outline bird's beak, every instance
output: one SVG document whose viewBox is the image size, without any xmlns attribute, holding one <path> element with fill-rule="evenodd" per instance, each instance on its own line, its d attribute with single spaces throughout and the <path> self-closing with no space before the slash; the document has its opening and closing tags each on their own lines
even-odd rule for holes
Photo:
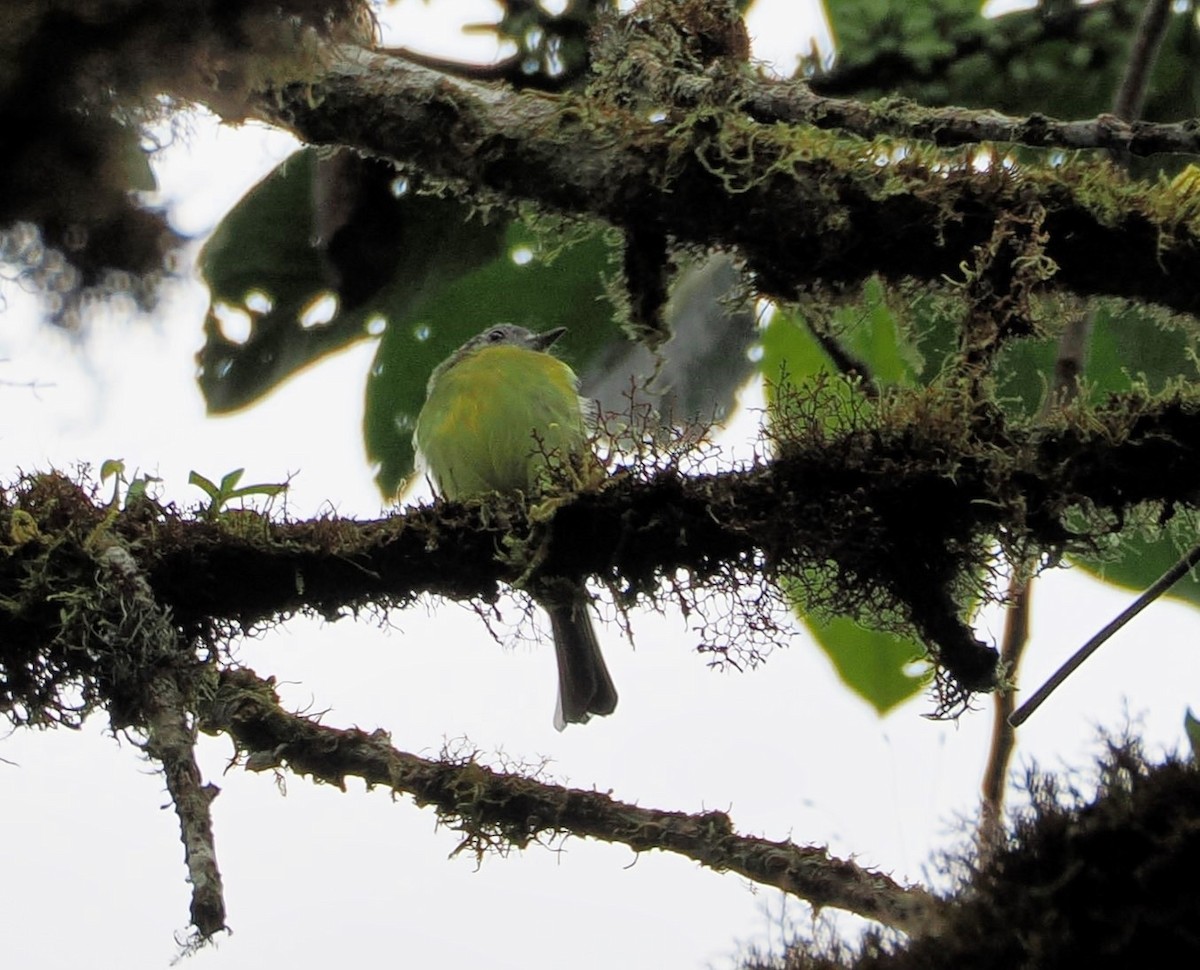
<svg viewBox="0 0 1200 970">
<path fill-rule="evenodd" d="M 531 342 L 536 350 L 544 351 L 556 342 L 561 336 L 567 332 L 567 327 L 558 327 L 534 335 Z"/>
</svg>

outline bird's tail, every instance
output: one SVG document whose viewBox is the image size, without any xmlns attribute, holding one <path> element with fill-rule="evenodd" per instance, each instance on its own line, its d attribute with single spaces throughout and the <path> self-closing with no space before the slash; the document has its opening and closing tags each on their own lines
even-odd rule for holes
<svg viewBox="0 0 1200 970">
<path fill-rule="evenodd" d="M 542 603 L 550 616 L 558 664 L 559 682 L 558 703 L 554 719 L 555 728 L 562 731 L 568 723 L 582 723 L 588 721 L 591 715 L 606 715 L 613 712 L 617 704 L 618 696 L 600 650 L 589 609 L 590 597 L 582 587 L 567 603 Z"/>
</svg>

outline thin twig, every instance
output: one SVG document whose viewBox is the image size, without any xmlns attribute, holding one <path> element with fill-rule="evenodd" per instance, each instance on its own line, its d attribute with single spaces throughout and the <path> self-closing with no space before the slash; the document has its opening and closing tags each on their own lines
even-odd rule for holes
<svg viewBox="0 0 1200 970">
<path fill-rule="evenodd" d="M 1015 691 L 997 691 L 994 702 L 994 716 L 988 761 L 984 772 L 979 840 L 981 854 L 985 854 L 998 844 L 1009 765 L 1015 748 L 1015 732 L 1010 720 L 1015 704 Z M 1043 416 L 1075 400 L 1079 392 L 1079 377 L 1084 368 L 1093 326 L 1093 316 L 1090 312 L 1070 315 L 1059 341 L 1051 388 L 1042 406 Z M 1009 684 L 1017 683 L 1021 661 L 1028 642 L 1033 576 L 1022 578 L 1015 574 L 1011 580 L 1001 657 Z"/>
<path fill-rule="evenodd" d="M 1008 720 L 1013 727 L 1020 727 L 1063 681 L 1106 641 L 1147 606 L 1162 595 L 1200 562 L 1200 545 L 1196 545 L 1182 558 L 1114 619 L 1090 639 L 1039 688 Z"/>
<path fill-rule="evenodd" d="M 1113 113 L 1119 118 L 1128 121 L 1136 120 L 1141 114 L 1150 78 L 1167 26 L 1171 0 L 1149 0 L 1140 19 L 1121 84 L 1114 103 Z"/>
<path fill-rule="evenodd" d="M 986 859 L 1000 843 L 1003 830 L 1002 815 L 1009 765 L 1015 746 L 1015 733 L 1008 721 L 1015 706 L 1014 691 L 1007 690 L 996 692 L 989 755 L 982 782 L 982 801 L 978 843 L 981 858 Z M 1028 639 L 1033 577 L 1023 580 L 1014 573 L 1009 586 L 1009 600 L 1001 649 L 1001 662 L 1010 681 L 1014 679 Z"/>
<path fill-rule="evenodd" d="M 816 94 L 800 81 L 758 82 L 746 90 L 745 110 L 755 120 L 769 123 L 808 124 L 821 129 L 837 129 L 866 138 L 887 136 L 924 140 L 943 147 L 996 142 L 1068 150 L 1119 150 L 1135 156 L 1149 156 L 1162 153 L 1193 154 L 1200 152 L 1200 130 L 1193 120 L 1171 123 L 1128 121 L 1108 112 L 1093 119 L 1063 120 L 1036 113 L 1027 117 L 1009 116 L 990 109 L 980 110 L 957 107 L 926 107 L 904 98 L 892 97 L 873 102 L 826 97 Z"/>
</svg>

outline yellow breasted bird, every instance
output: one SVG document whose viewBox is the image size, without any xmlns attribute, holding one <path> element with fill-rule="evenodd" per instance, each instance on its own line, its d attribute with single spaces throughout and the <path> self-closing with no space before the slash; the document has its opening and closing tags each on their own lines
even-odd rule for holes
<svg viewBox="0 0 1200 970">
<path fill-rule="evenodd" d="M 535 333 L 513 324 L 498 324 L 469 339 L 434 370 L 428 382 L 426 400 L 418 416 L 413 439 L 419 462 L 441 496 L 452 501 L 496 492 L 532 496 L 545 491 L 565 469 L 596 463 L 589 444 L 587 405 L 578 395 L 578 378 L 567 364 L 548 351 L 567 328 Z M 601 653 L 589 612 L 590 596 L 581 585 L 556 596 L 543 589 L 534 597 L 550 616 L 558 664 L 559 694 L 554 724 L 561 731 L 567 723 L 585 723 L 591 715 L 608 715 L 615 709 L 618 697 Z"/>
</svg>

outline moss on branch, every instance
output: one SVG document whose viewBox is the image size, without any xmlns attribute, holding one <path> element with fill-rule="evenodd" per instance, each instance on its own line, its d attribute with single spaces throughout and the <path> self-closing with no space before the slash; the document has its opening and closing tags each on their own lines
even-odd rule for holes
<svg viewBox="0 0 1200 970">
<path fill-rule="evenodd" d="M 963 615 L 966 603 L 994 594 L 988 583 L 998 544 L 1010 561 L 1035 565 L 1069 551 L 1089 551 L 1140 506 L 1157 502 L 1164 510 L 1197 505 L 1200 461 L 1200 394 L 1188 389 L 1153 397 L 1135 393 L 1114 397 L 1103 408 L 1067 410 L 1040 423 L 1015 425 L 954 391 L 933 389 L 892 395 L 850 409 L 835 431 L 817 417 L 836 404 L 818 385 L 798 392 L 773 430 L 776 458 L 743 470 L 687 476 L 670 463 L 616 476 L 597 491 L 580 493 L 534 523 L 515 502 L 420 507 L 376 521 L 275 522 L 242 512 L 211 523 L 144 501 L 116 516 L 82 489 L 55 475 L 32 476 L 9 490 L 0 509 L 0 527 L 25 537 L 0 555 L 0 636 L 5 710 L 48 703 L 72 676 L 97 687 L 83 695 L 87 703 L 107 692 L 113 653 L 102 635 L 83 650 L 71 630 L 100 628 L 79 623 L 88 595 L 121 619 L 128 602 L 96 590 L 98 572 L 88 543 L 97 527 L 111 531 L 185 641 L 217 645 L 232 632 L 306 610 L 330 614 L 403 605 L 426 593 L 458 599 L 495 599 L 501 584 L 529 578 L 530 561 L 541 576 L 600 577 L 624 603 L 663 595 L 661 581 L 686 573 L 692 586 L 734 592 L 747 582 L 802 581 L 810 608 L 917 630 L 947 677 L 950 704 L 997 685 L 996 652 L 976 639 Z M 63 614 L 64 603 L 84 604 Z"/>
<path fill-rule="evenodd" d="M 1139 298 L 1187 313 L 1200 311 L 1200 291 L 1189 282 L 1200 273 L 1200 224 L 1189 201 L 1168 185 L 1135 182 L 1107 163 L 1073 160 L 1057 167 L 1012 169 L 997 164 L 980 171 L 976 149 L 950 154 L 909 142 L 901 154 L 891 139 L 863 140 L 801 124 L 761 124 L 748 118 L 738 103 L 661 104 L 657 113 L 579 97 L 514 92 L 454 78 L 381 54 L 344 47 L 326 73 L 309 84 L 288 87 L 259 99 L 258 112 L 264 119 L 286 126 L 310 143 L 348 145 L 407 164 L 487 197 L 533 202 L 549 210 L 601 218 L 620 228 L 658 227 L 678 243 L 735 248 L 744 254 L 762 292 L 786 298 L 815 283 L 851 284 L 876 271 L 887 278 L 954 279 L 975 248 L 989 242 L 1000 212 L 1040 210 L 1044 214 L 1045 257 L 1057 270 L 1045 284 L 1081 294 Z"/>
<path fill-rule="evenodd" d="M 717 871 L 730 871 L 808 900 L 816 907 L 835 906 L 915 934 L 936 930 L 940 920 L 940 904 L 922 889 L 902 887 L 885 875 L 830 856 L 826 849 L 736 834 L 730 817 L 720 812 L 689 813 L 656 810 L 622 802 L 603 792 L 568 788 L 525 775 L 497 771 L 467 757 L 422 758 L 394 748 L 387 733 L 333 728 L 282 710 L 271 681 L 258 678 L 251 670 L 226 670 L 217 691 L 200 712 L 200 727 L 207 732 L 231 736 L 245 765 L 253 771 L 284 767 L 296 774 L 343 788 L 349 776 L 411 796 L 419 806 L 432 806 L 441 824 L 462 834 L 460 849 L 480 855 L 573 835 L 626 845 L 637 852 L 657 850 L 681 854 Z"/>
</svg>

